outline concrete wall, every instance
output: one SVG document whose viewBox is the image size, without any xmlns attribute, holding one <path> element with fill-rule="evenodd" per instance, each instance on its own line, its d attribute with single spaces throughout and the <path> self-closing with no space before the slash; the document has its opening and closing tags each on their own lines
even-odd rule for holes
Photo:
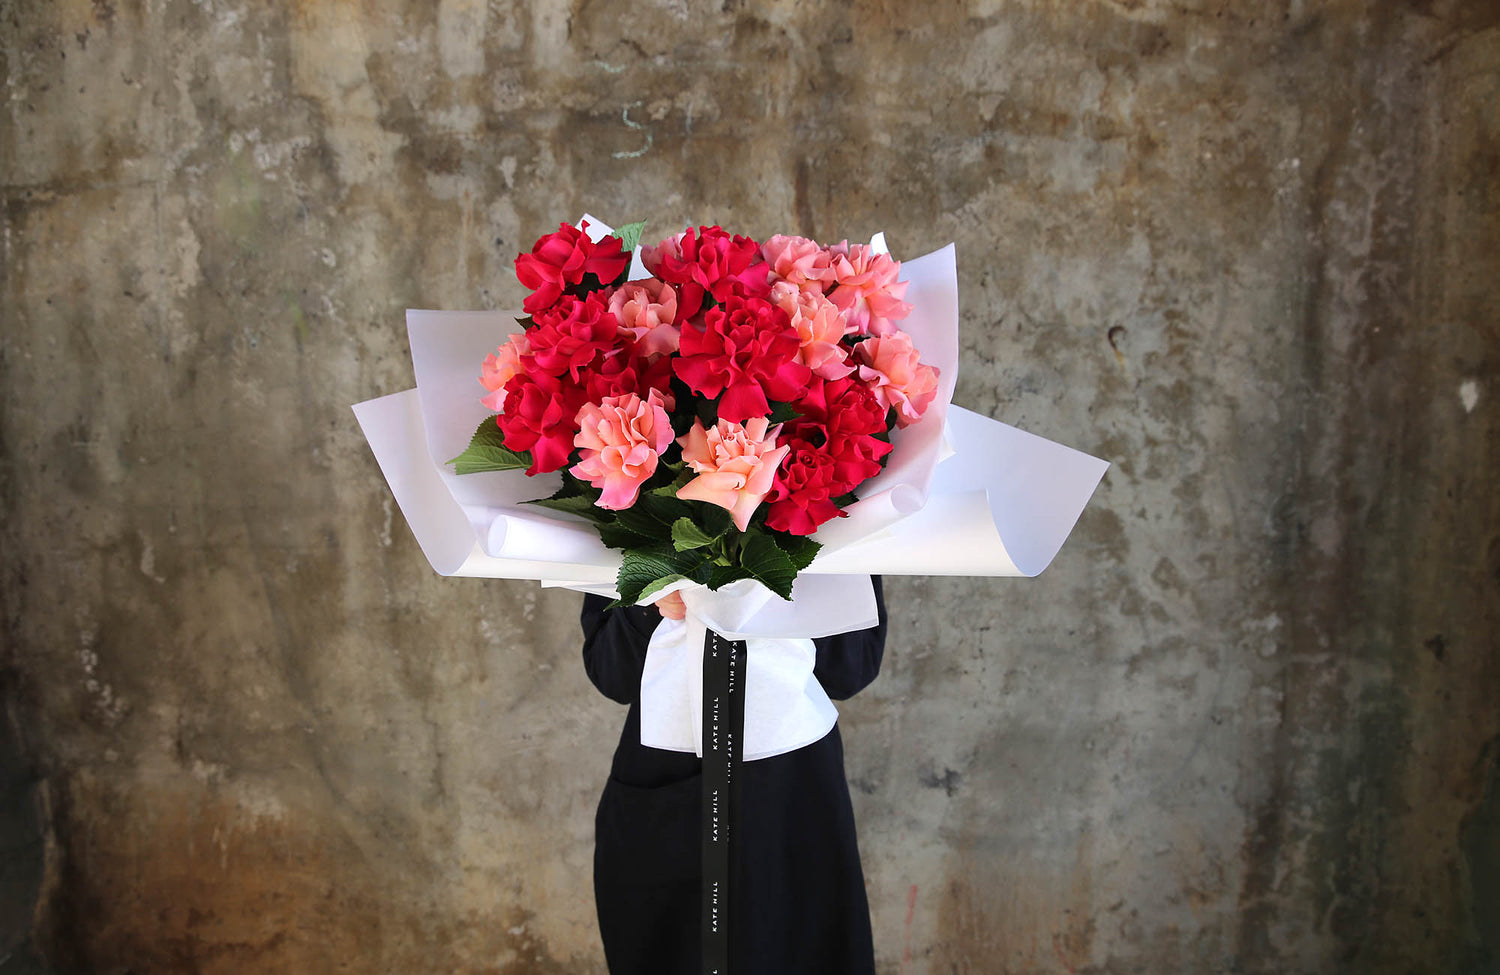
<svg viewBox="0 0 1500 975">
<path fill-rule="evenodd" d="M 602 973 L 589 884 L 593 808 L 623 712 L 591 691 L 577 657 L 576 596 L 523 583 L 441 580 L 427 568 L 356 427 L 348 404 L 411 385 L 402 310 L 515 306 L 514 253 L 583 209 L 665 233 L 691 221 L 856 240 L 884 228 L 899 256 L 958 242 L 964 357 L 956 401 L 1115 462 L 1065 551 L 1039 581 L 894 578 L 887 671 L 842 717 L 883 973 L 1482 973 L 1500 968 L 1500 528 L 1500 12 L 1492 2 L 1337 3 L 1116 0 L 747 3 L 457 0 L 0 0 L 3 219 L 0 370 L 7 864 L 1 972 Z"/>
</svg>

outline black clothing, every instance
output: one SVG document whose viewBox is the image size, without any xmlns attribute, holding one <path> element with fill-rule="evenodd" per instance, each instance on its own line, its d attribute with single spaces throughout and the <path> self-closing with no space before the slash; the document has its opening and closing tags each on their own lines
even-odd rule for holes
<svg viewBox="0 0 1500 975">
<path fill-rule="evenodd" d="M 629 607 L 605 611 L 606 599 L 586 594 L 582 614 L 584 664 L 591 680 L 605 696 L 630 707 L 596 816 L 595 891 L 601 934 L 611 975 L 697 975 L 700 944 L 700 757 L 640 745 L 639 685 L 649 639 L 660 617 L 655 607 Z M 734 975 L 874 975 L 872 934 L 838 726 L 821 740 L 792 752 L 740 765 L 743 803 L 731 872 L 730 967 Z M 887 620 L 880 577 L 872 577 L 880 621 L 871 629 L 816 639 L 815 675 L 832 699 L 849 698 L 876 678 L 883 654 Z"/>
</svg>

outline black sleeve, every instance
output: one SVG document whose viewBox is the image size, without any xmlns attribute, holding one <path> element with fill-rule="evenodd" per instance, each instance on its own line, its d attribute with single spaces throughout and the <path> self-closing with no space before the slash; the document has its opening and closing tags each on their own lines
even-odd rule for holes
<svg viewBox="0 0 1500 975">
<path fill-rule="evenodd" d="M 848 699 L 871 683 L 878 675 L 883 656 L 888 621 L 881 576 L 871 576 L 878 613 L 878 624 L 872 628 L 839 634 L 814 640 L 817 654 L 814 674 L 830 697 L 836 700 Z"/>
<path fill-rule="evenodd" d="M 652 606 L 641 607 L 631 606 L 605 610 L 610 600 L 600 596 L 585 593 L 581 614 L 581 624 L 584 636 L 583 659 L 587 675 L 602 694 L 619 703 L 630 704 L 638 697 L 641 677 L 650 637 L 661 618 L 659 612 Z"/>
</svg>

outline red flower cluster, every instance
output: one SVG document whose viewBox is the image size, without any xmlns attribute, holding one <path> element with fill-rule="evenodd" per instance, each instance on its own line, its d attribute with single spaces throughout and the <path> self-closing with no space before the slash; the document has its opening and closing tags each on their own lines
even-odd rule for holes
<svg viewBox="0 0 1500 975">
<path fill-rule="evenodd" d="M 523 302 L 523 309 L 532 316 L 550 307 L 570 288 L 581 285 L 585 274 L 594 274 L 603 285 L 613 284 L 629 265 L 629 257 L 623 253 L 618 238 L 607 237 L 595 244 L 581 229 L 562 224 L 558 231 L 540 238 L 530 253 L 518 255 L 515 264 L 517 276 L 523 286 L 534 292 Z"/>
<path fill-rule="evenodd" d="M 830 511 L 831 499 L 847 494 L 881 470 L 881 459 L 893 449 L 889 441 L 880 437 L 886 433 L 885 416 L 868 387 L 852 378 L 829 381 L 813 376 L 806 394 L 792 405 L 802 415 L 784 426 L 783 435 L 802 446 L 803 469 L 796 471 L 789 469 L 773 490 L 767 516 L 767 526 L 794 534 L 807 534 L 829 518 L 842 515 L 835 509 Z M 799 448 L 794 446 L 793 457 L 799 456 Z"/>
<path fill-rule="evenodd" d="M 555 471 L 568 463 L 579 428 L 575 418 L 585 404 L 628 393 L 646 394 L 653 387 L 669 395 L 669 362 L 649 363 L 640 355 L 632 333 L 622 330 L 605 297 L 596 292 L 581 297 L 563 294 L 556 303 L 535 313 L 527 336 L 530 352 L 519 356 L 519 371 L 505 383 L 506 397 L 497 421 L 511 450 L 531 451 L 533 463 L 527 474 Z"/>
<path fill-rule="evenodd" d="M 565 225 L 516 258 L 517 276 L 528 289 L 526 330 L 488 360 L 486 374 L 506 447 L 532 455 L 528 475 L 558 470 L 583 455 L 573 474 L 608 482 L 613 498 L 634 498 L 638 479 L 657 469 L 660 438 L 650 411 L 659 405 L 680 429 L 691 426 L 693 484 L 681 496 L 734 507 L 737 525 L 764 501 L 764 525 L 775 531 L 804 536 L 835 516 L 860 485 L 879 472 L 890 449 L 887 410 L 896 409 L 902 425 L 916 421 L 936 393 L 936 370 L 920 362 L 909 338 L 893 324 L 908 311 L 896 261 L 859 244 L 825 247 L 804 238 L 776 236 L 763 243 L 713 227 L 691 229 L 642 249 L 642 261 L 654 278 L 625 285 L 629 257 L 614 236 L 593 243 L 585 232 Z M 780 405 L 789 405 L 796 417 L 774 428 L 766 425 Z M 688 463 L 668 453 L 667 467 L 688 472 Z M 857 347 L 874 336 L 883 342 L 875 353 Z M 673 382 L 694 392 L 696 397 L 673 397 Z M 704 411 L 719 422 L 705 434 Z M 579 433 L 584 413 L 590 417 L 589 430 Z"/>
<path fill-rule="evenodd" d="M 705 293 L 718 302 L 723 302 L 737 290 L 746 294 L 764 294 L 769 267 L 761 259 L 759 244 L 751 238 L 738 235 L 731 236 L 719 226 L 699 228 L 697 233 L 690 229 L 651 248 L 642 248 L 642 262 L 657 278 L 679 288 L 679 314 L 682 319 L 689 319 L 703 307 Z"/>
<path fill-rule="evenodd" d="M 812 372 L 797 360 L 801 342 L 786 312 L 762 298 L 745 298 L 730 293 L 721 304 L 704 313 L 702 329 L 687 324 L 680 335 L 680 357 L 674 363 L 674 372 L 693 390 L 709 398 L 720 397 L 718 417 L 738 422 L 770 413 L 769 400 L 792 401 L 804 392 Z"/>
</svg>

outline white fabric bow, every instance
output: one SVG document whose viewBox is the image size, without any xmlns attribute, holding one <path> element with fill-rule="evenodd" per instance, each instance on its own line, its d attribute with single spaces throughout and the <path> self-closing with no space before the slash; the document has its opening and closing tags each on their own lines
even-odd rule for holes
<svg viewBox="0 0 1500 975">
<path fill-rule="evenodd" d="M 650 638 L 640 689 L 641 743 L 647 746 L 702 755 L 702 712 L 703 648 L 707 629 L 746 643 L 744 760 L 749 761 L 790 752 L 819 740 L 831 730 L 839 714 L 815 676 L 816 653 L 813 638 L 874 627 L 878 622 L 878 610 L 869 576 L 800 575 L 796 581 L 791 602 L 779 598 L 755 580 L 741 580 L 714 591 L 688 581 L 677 582 L 641 601 L 643 605 L 680 590 L 688 614 L 682 621 L 663 619 Z"/>
</svg>

